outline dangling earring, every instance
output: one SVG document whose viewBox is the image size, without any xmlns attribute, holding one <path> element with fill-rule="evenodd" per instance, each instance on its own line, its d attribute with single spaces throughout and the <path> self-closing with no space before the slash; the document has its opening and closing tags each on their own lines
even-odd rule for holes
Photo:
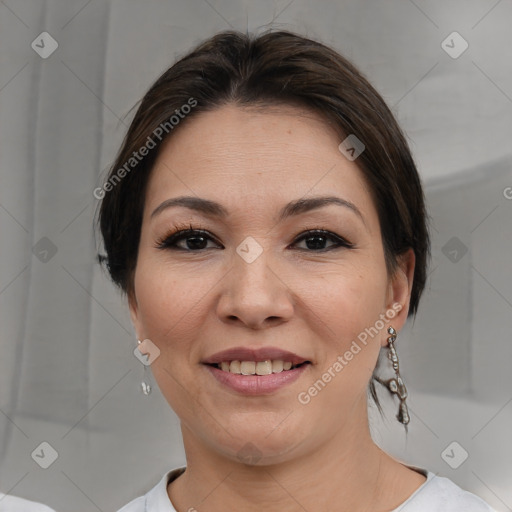
<svg viewBox="0 0 512 512">
<path fill-rule="evenodd" d="M 141 389 L 144 395 L 148 396 L 151 393 L 152 389 L 150 374 L 150 371 L 147 375 L 148 366 L 143 360 L 144 355 L 140 354 L 142 356 L 137 358 L 143 363 L 144 370 L 143 377 L 141 383 Z M 141 340 L 137 340 L 139 346 L 142 342 Z M 138 347 L 134 349 L 140 353 L 140 351 Z"/>
<path fill-rule="evenodd" d="M 408 395 L 406 387 L 399 373 L 399 363 L 397 353 L 394 344 L 397 335 L 396 330 L 392 327 L 388 327 L 387 332 L 391 335 L 387 338 L 389 351 L 387 357 L 391 360 L 396 376 L 397 377 L 386 380 L 376 379 L 382 384 L 387 387 L 390 391 L 398 396 L 400 400 L 400 404 L 397 418 L 399 422 L 405 425 L 407 431 L 407 425 L 410 421 L 407 405 L 406 405 L 405 401 Z"/>
</svg>

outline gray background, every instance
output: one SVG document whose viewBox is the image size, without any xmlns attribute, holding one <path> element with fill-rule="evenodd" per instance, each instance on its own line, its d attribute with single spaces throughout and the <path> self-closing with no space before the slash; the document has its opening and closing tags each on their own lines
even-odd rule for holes
<svg viewBox="0 0 512 512">
<path fill-rule="evenodd" d="M 202 39 L 227 28 L 255 31 L 270 27 L 293 30 L 329 43 L 355 63 L 385 98 L 406 132 L 425 185 L 432 220 L 433 258 L 427 289 L 417 319 L 403 330 L 396 344 L 408 390 L 412 421 L 408 440 L 394 417 L 398 406 L 385 398 L 386 416 L 383 420 L 371 409 L 373 437 L 383 448 L 408 463 L 424 467 L 483 497 L 499 511 L 512 511 L 512 340 L 512 271 L 512 142 L 511 1 L 301 1 L 157 0 L 67 1 L 5 0 L 0 2 L 0 127 L 1 133 L 0 242 L 0 490 L 43 502 L 61 511 L 112 511 L 152 487 L 166 470 L 185 463 L 178 420 L 157 389 L 147 398 L 139 389 L 144 367 L 132 356 L 136 342 L 125 304 L 95 261 L 95 244 L 91 228 L 97 201 L 92 195 L 112 161 L 133 114 L 128 112 L 152 83 L 173 61 Z M 49 469 L 41 469 L 30 455 L 45 440 L 59 455 Z M 46 30 L 60 45 L 49 58 L 42 58 L 30 46 Z M 470 45 L 457 59 L 447 54 L 441 43 L 456 30 Z M 449 467 L 460 461 L 464 450 L 470 455 L 457 469 Z"/>
</svg>

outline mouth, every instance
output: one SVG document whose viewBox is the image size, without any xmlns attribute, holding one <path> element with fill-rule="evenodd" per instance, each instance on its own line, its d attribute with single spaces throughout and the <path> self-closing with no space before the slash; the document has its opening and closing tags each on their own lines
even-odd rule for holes
<svg viewBox="0 0 512 512">
<path fill-rule="evenodd" d="M 305 361 L 295 364 L 290 361 L 286 361 L 278 359 L 273 360 L 268 359 L 261 361 L 243 361 L 237 360 L 227 361 L 223 361 L 219 363 L 203 363 L 209 366 L 216 368 L 225 372 L 240 375 L 260 375 L 260 376 L 273 374 L 290 371 L 311 363 L 310 361 Z"/>
<path fill-rule="evenodd" d="M 201 361 L 203 367 L 207 369 L 212 377 L 225 388 L 237 394 L 252 395 L 267 395 L 275 393 L 279 390 L 293 383 L 315 363 L 313 359 L 304 357 L 275 346 L 257 347 L 239 346 L 230 348 L 214 354 Z"/>
<path fill-rule="evenodd" d="M 307 360 L 293 365 L 290 361 L 276 360 L 252 361 L 232 360 L 218 363 L 203 363 L 203 366 L 208 372 L 223 388 L 238 395 L 255 396 L 272 395 L 300 379 L 302 374 L 306 373 L 313 364 Z M 269 371 L 272 364 L 272 372 Z"/>
</svg>

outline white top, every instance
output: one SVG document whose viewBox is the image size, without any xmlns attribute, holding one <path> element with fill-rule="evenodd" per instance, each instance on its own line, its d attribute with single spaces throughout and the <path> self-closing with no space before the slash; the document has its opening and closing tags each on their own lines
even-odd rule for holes
<svg viewBox="0 0 512 512">
<path fill-rule="evenodd" d="M 407 500 L 390 512 L 495 512 L 497 511 L 476 495 L 462 489 L 446 477 L 440 477 L 427 470 L 413 466 L 408 467 L 420 472 L 428 478 Z M 186 467 L 180 467 L 166 473 L 157 485 L 145 495 L 135 499 L 123 507 L 117 512 L 177 512 L 167 495 L 167 485 L 185 471 Z"/>
<path fill-rule="evenodd" d="M 0 492 L 0 512 L 55 512 L 54 510 L 42 504 L 31 501 L 21 498 L 9 495 L 6 495 Z"/>
</svg>

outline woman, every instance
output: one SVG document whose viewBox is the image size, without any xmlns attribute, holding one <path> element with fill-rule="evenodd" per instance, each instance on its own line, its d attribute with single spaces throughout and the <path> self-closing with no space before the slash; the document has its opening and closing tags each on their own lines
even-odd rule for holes
<svg viewBox="0 0 512 512">
<path fill-rule="evenodd" d="M 327 46 L 288 32 L 268 33 L 254 39 L 237 32 L 223 32 L 206 41 L 163 73 L 143 98 L 107 180 L 96 196 L 103 198 L 99 218 L 109 274 L 126 295 L 141 354 L 146 357 L 161 391 L 180 419 L 188 466 L 169 471 L 151 491 L 120 509 L 124 512 L 252 510 L 449 511 L 492 511 L 480 498 L 427 470 L 403 464 L 378 448 L 370 436 L 367 408 L 368 393 L 379 405 L 374 382 L 384 384 L 398 399 L 398 421 L 409 424 L 405 384 L 401 378 L 395 343 L 408 316 L 415 314 L 425 284 L 429 245 L 424 198 L 419 176 L 402 132 L 381 97 L 349 62 Z M 390 378 L 384 379 L 375 372 L 382 347 L 388 351 Z"/>
</svg>

